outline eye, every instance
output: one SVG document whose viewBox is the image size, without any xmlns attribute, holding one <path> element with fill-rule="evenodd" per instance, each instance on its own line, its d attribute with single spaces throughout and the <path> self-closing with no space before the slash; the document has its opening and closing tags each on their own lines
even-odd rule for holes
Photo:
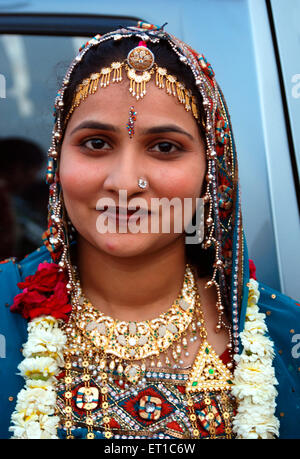
<svg viewBox="0 0 300 459">
<path fill-rule="evenodd" d="M 89 149 L 94 150 L 101 150 L 110 148 L 110 145 L 104 140 L 100 138 L 91 138 L 93 139 L 88 139 L 82 142 L 81 145 Z"/>
<path fill-rule="evenodd" d="M 181 149 L 180 147 L 172 143 L 165 141 L 166 142 L 161 142 L 157 143 L 154 147 L 151 147 L 152 152 L 153 151 L 157 151 L 158 152 L 166 155 L 174 153 L 180 151 Z"/>
</svg>

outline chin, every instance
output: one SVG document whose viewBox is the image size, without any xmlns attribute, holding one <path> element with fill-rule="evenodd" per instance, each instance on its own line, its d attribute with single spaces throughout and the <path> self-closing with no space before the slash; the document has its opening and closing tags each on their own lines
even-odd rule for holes
<svg viewBox="0 0 300 459">
<path fill-rule="evenodd" d="M 151 245 L 150 241 L 146 241 L 141 235 L 135 234 L 116 234 L 112 235 L 102 235 L 100 241 L 98 237 L 94 244 L 99 250 L 111 255 L 118 257 L 131 257 L 138 256 L 144 254 L 149 251 Z"/>
</svg>

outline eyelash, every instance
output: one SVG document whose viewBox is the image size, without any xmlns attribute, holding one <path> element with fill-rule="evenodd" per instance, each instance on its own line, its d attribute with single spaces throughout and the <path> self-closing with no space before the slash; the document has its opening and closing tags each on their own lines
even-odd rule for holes
<svg viewBox="0 0 300 459">
<path fill-rule="evenodd" d="M 175 151 L 167 152 L 155 151 L 159 153 L 164 156 L 167 156 L 184 151 L 185 150 L 181 147 L 172 142 L 168 141 L 161 141 L 153 145 L 155 146 L 151 147 L 152 152 L 154 148 L 159 145 L 166 144 L 171 145 L 171 147 L 175 147 L 176 149 Z M 109 143 L 100 137 L 96 137 L 96 138 L 87 139 L 83 141 L 80 145 L 82 147 L 91 150 L 96 151 L 98 150 L 100 151 L 104 148 L 96 149 L 92 149 L 86 146 L 87 142 L 91 141 L 100 140 L 105 144 L 109 145 Z"/>
<path fill-rule="evenodd" d="M 87 139 L 80 143 L 80 147 L 81 146 L 90 150 L 92 148 L 86 147 L 87 142 L 92 141 L 101 140 L 104 144 L 108 144 L 109 146 L 108 142 L 101 138 L 97 137 L 95 138 Z M 96 151 L 98 150 L 96 149 L 95 149 Z M 100 150 L 103 148 L 99 149 Z M 94 150 L 93 148 L 92 150 Z"/>
</svg>

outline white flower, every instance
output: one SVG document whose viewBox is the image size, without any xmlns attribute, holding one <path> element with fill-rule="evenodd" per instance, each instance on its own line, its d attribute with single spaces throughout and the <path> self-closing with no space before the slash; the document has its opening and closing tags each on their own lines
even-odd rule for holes
<svg viewBox="0 0 300 459">
<path fill-rule="evenodd" d="M 50 329 L 39 328 L 34 330 L 30 335 L 30 337 L 23 347 L 23 353 L 24 357 L 30 357 L 31 355 L 40 354 L 47 355 L 51 357 L 59 357 L 59 365 L 62 366 L 63 364 L 63 349 L 66 343 L 66 337 L 64 333 L 58 328 L 54 328 Z"/>
<path fill-rule="evenodd" d="M 53 383 L 54 381 L 52 377 L 45 380 L 39 379 L 26 379 L 26 381 L 25 383 L 27 388 L 38 388 L 49 389 L 53 388 Z"/>
<path fill-rule="evenodd" d="M 45 439 L 50 438 L 52 439 L 57 438 L 57 427 L 59 423 L 59 419 L 60 420 L 58 416 L 41 416 L 40 419 L 40 424 L 42 431 L 42 436 L 41 438 Z"/>
<path fill-rule="evenodd" d="M 36 437 L 36 435 L 34 431 L 38 427 L 39 429 L 38 417 L 39 416 L 35 415 L 25 421 L 23 413 L 15 411 L 12 415 L 12 418 L 11 418 L 13 425 L 9 427 L 9 431 L 13 432 L 13 438 L 27 439 L 28 438 L 38 438 L 40 437 Z M 35 435 L 33 436 L 28 436 L 27 431 L 31 429 L 32 435 Z"/>
<path fill-rule="evenodd" d="M 267 329 L 267 327 L 264 321 L 264 318 L 258 317 L 257 316 L 256 320 L 246 320 L 245 322 L 244 331 L 247 332 L 255 334 L 259 334 L 258 333 L 263 335 L 266 333 Z"/>
<path fill-rule="evenodd" d="M 9 431 L 13 432 L 14 434 L 12 438 L 27 439 L 54 439 L 58 438 L 56 429 L 59 421 L 59 418 L 56 416 L 52 416 L 42 415 L 38 416 L 37 414 L 33 415 L 25 420 L 23 414 L 14 412 L 12 416 L 12 422 L 15 424 L 9 428 Z"/>
<path fill-rule="evenodd" d="M 245 353 L 245 357 L 250 357 L 254 355 L 256 359 L 257 358 L 261 359 L 265 357 L 273 357 L 274 353 L 273 347 L 271 341 L 266 336 L 262 335 L 255 336 L 255 334 L 244 334 L 241 336 L 241 340 Z"/>
<path fill-rule="evenodd" d="M 20 363 L 18 367 L 20 373 L 24 378 L 39 379 L 47 378 L 54 375 L 58 373 L 58 367 L 57 363 L 53 358 L 49 357 L 37 357 L 33 358 L 27 358 Z"/>
<path fill-rule="evenodd" d="M 260 294 L 257 281 L 250 278 L 248 300 L 245 324 L 243 332 L 240 334 L 243 350 L 241 354 L 234 356 L 237 364 L 234 374 L 232 393 L 236 398 L 238 403 L 237 413 L 233 421 L 233 429 L 238 438 L 260 438 L 264 439 L 271 438 L 279 434 L 279 422 L 275 415 L 277 391 L 274 386 L 278 384 L 272 362 L 274 356 L 273 343 L 266 335 L 268 330 L 265 321 L 265 314 L 260 313 L 257 304 Z"/>
<path fill-rule="evenodd" d="M 235 376 L 236 380 L 235 381 L 238 387 L 234 386 L 233 391 L 250 391 L 253 389 L 257 390 L 262 387 L 273 381 L 273 375 L 271 372 L 256 370 L 254 366 L 257 362 L 250 362 L 251 367 L 240 368 L 240 372 L 236 371 Z"/>
<path fill-rule="evenodd" d="M 274 437 L 274 435 L 278 435 L 279 422 L 270 412 L 270 407 L 263 409 L 262 406 L 260 410 L 256 410 L 250 403 L 248 409 L 243 413 L 238 413 L 235 417 L 233 421 L 233 426 L 236 431 L 238 431 L 238 438 L 260 438 L 265 439 Z"/>
<path fill-rule="evenodd" d="M 249 292 L 258 292 L 256 293 L 260 294 L 259 289 L 259 284 L 254 278 L 250 278 L 249 281 Z"/>
<path fill-rule="evenodd" d="M 29 334 L 33 331 L 40 329 L 38 328 L 49 329 L 58 328 L 61 322 L 51 316 L 41 316 L 35 318 L 28 323 L 28 327 L 27 329 Z"/>
<path fill-rule="evenodd" d="M 249 284 L 248 300 L 248 304 L 249 306 L 257 304 L 260 296 L 260 294 L 258 286 L 258 282 L 253 279 L 250 279 Z"/>
<path fill-rule="evenodd" d="M 28 389 L 23 389 L 18 393 L 16 408 L 18 412 L 23 412 L 25 417 L 31 416 L 31 415 L 36 413 L 41 414 L 54 414 L 54 407 L 56 399 L 56 395 L 55 391 L 51 388 L 46 389 L 40 388 L 26 388 Z"/>
<path fill-rule="evenodd" d="M 59 366 L 63 365 L 63 353 L 67 338 L 64 333 L 60 328 L 61 322 L 50 316 L 43 316 L 33 319 L 28 326 L 28 339 L 23 348 L 23 354 L 25 358 L 18 367 L 20 373 L 25 379 L 25 387 L 19 393 L 17 398 L 16 409 L 13 413 L 11 419 L 11 424 L 9 431 L 13 432 L 13 438 L 32 439 L 53 439 L 57 438 L 57 426 L 59 422 L 59 416 L 54 416 L 56 403 L 55 378 L 59 372 Z"/>
</svg>

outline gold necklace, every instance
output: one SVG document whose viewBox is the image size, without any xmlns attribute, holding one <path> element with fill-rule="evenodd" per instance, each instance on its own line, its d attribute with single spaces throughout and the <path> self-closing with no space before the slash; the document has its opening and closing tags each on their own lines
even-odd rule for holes
<svg viewBox="0 0 300 459">
<path fill-rule="evenodd" d="M 82 293 L 78 280 L 75 301 L 80 306 L 73 310 L 73 320 L 83 336 L 95 347 L 107 355 L 113 355 L 119 358 L 127 360 L 140 360 L 152 356 L 157 356 L 168 348 L 173 342 L 178 340 L 187 329 L 193 320 L 195 313 L 195 282 L 194 277 L 189 265 L 186 265 L 183 286 L 178 297 L 167 312 L 163 313 L 157 318 L 140 322 L 133 321 L 129 322 L 117 320 L 105 315 L 97 310 Z"/>
<path fill-rule="evenodd" d="M 201 327 L 202 323 L 199 319 L 195 298 L 196 294 L 195 283 L 195 278 L 190 266 L 187 263 L 182 288 L 177 298 L 168 311 L 162 314 L 157 318 L 140 322 L 127 322 L 118 320 L 105 315 L 95 308 L 83 294 L 76 269 L 74 275 L 73 307 L 66 331 L 72 342 L 71 346 L 73 355 L 77 351 L 84 350 L 92 355 L 96 351 L 106 358 L 110 358 L 109 370 L 113 371 L 116 367 L 119 375 L 123 375 L 130 383 L 137 383 L 145 373 L 146 367 L 146 359 L 150 360 L 150 366 L 155 367 L 155 358 L 157 358 L 156 366 L 160 369 L 163 365 L 161 356 L 165 352 L 165 366 L 176 368 L 182 363 L 182 353 L 188 354 L 188 335 L 191 341 L 198 340 L 197 328 Z"/>
<path fill-rule="evenodd" d="M 192 393 L 201 391 L 206 394 L 205 401 L 207 407 L 211 438 L 214 438 L 215 431 L 213 406 L 210 397 L 210 391 L 220 391 L 225 408 L 228 401 L 227 393 L 230 389 L 230 382 L 231 373 L 219 359 L 207 342 L 207 335 L 200 303 L 200 298 L 192 269 L 186 264 L 184 280 L 180 294 L 171 307 L 166 313 L 161 314 L 158 318 L 142 322 L 129 322 L 119 321 L 106 316 L 93 307 L 89 301 L 83 296 L 78 278 L 76 281 L 73 298 L 73 310 L 69 321 L 66 327 L 68 342 L 65 357 L 65 407 L 64 424 L 67 431 L 67 438 L 72 438 L 71 430 L 73 426 L 72 407 L 72 367 L 78 358 L 81 362 L 83 387 L 77 392 L 77 407 L 81 402 L 86 412 L 85 423 L 88 429 L 87 439 L 94 438 L 93 428 L 94 422 L 92 412 L 96 405 L 95 399 L 100 400 L 103 417 L 104 435 L 107 440 L 113 436 L 110 427 L 110 421 L 108 397 L 108 384 L 109 375 L 124 378 L 131 384 L 135 385 L 145 376 L 147 367 L 146 362 L 149 357 L 152 364 L 154 356 L 160 358 L 164 353 L 180 346 L 179 341 L 184 345 L 188 329 L 193 325 L 194 338 L 198 334 L 202 341 L 196 358 L 188 379 L 186 388 L 187 406 L 192 429 L 191 436 L 198 439 L 200 433 L 197 427 L 197 418 L 193 405 Z M 97 378 L 101 394 L 98 395 L 98 389 L 89 384 L 93 377 L 90 370 L 93 363 L 97 363 Z M 227 438 L 231 438 L 231 427 L 227 407 L 223 414 L 226 426 L 225 431 Z"/>
</svg>

